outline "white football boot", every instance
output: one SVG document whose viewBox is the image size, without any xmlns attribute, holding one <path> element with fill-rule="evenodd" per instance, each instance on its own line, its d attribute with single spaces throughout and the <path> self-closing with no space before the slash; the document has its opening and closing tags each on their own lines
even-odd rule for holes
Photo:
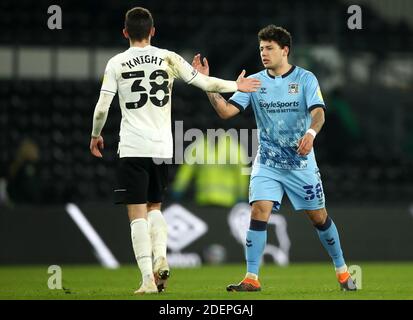
<svg viewBox="0 0 413 320">
<path fill-rule="evenodd" d="M 144 276 L 143 282 L 139 289 L 134 292 L 136 294 L 151 294 L 158 293 L 158 289 L 156 284 L 155 283 L 155 279 L 151 276 L 146 276 L 145 278 Z"/>
<path fill-rule="evenodd" d="M 165 290 L 168 278 L 170 277 L 170 273 L 169 266 L 165 257 L 158 257 L 154 262 L 154 266 L 153 266 L 155 282 L 158 290 L 158 292 L 162 292 Z"/>
</svg>

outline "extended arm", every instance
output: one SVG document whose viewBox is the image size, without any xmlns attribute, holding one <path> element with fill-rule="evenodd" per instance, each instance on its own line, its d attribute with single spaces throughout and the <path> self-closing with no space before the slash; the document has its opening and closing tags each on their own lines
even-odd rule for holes
<svg viewBox="0 0 413 320">
<path fill-rule="evenodd" d="M 210 102 L 219 116 L 223 119 L 227 119 L 232 117 L 238 114 L 240 111 L 238 108 L 231 104 L 226 101 L 219 93 L 215 93 L 207 92 L 207 96 L 208 96 Z"/>
<path fill-rule="evenodd" d="M 254 92 L 259 88 L 260 84 L 258 79 L 239 78 L 235 81 L 224 80 L 219 78 L 211 77 L 207 73 L 199 72 L 200 70 L 186 62 L 182 57 L 175 53 L 171 53 L 167 59 L 170 70 L 175 76 L 182 79 L 189 84 L 199 87 L 204 91 L 213 92 L 234 92 L 238 91 L 245 92 Z M 194 61 L 198 59 L 200 65 L 200 56 L 199 54 L 195 56 Z"/>
<path fill-rule="evenodd" d="M 315 137 L 320 131 L 325 121 L 324 108 L 319 107 L 312 110 L 311 113 L 312 121 L 309 129 L 303 137 L 299 140 L 298 145 L 297 153 L 301 155 L 307 155 L 311 151 Z"/>
<path fill-rule="evenodd" d="M 237 107 L 230 103 L 225 100 L 219 93 L 207 92 L 208 97 L 210 102 L 219 116 L 223 119 L 227 119 L 236 115 L 241 111 Z M 194 58 L 192 64 L 193 68 L 199 72 L 204 75 L 209 75 L 209 67 L 207 59 L 203 57 L 203 63 L 201 63 L 200 54 L 196 54 Z M 237 79 L 237 83 L 243 80 L 245 75 L 245 70 L 243 70 Z M 259 80 L 256 79 L 258 84 L 259 84 Z"/>
<path fill-rule="evenodd" d="M 103 157 L 99 149 L 103 149 L 104 147 L 103 139 L 101 135 L 101 132 L 105 124 L 107 117 L 110 105 L 112 101 L 114 96 L 112 95 L 101 92 L 97 103 L 94 111 L 93 122 L 93 126 L 90 145 L 90 150 L 93 155 L 97 157 Z"/>
<path fill-rule="evenodd" d="M 245 92 L 255 92 L 259 88 L 260 84 L 259 80 L 251 78 L 251 79 L 240 77 L 235 81 L 230 81 L 208 76 L 201 73 L 198 73 L 194 80 L 190 84 L 198 87 L 207 92 L 218 92 L 225 93 L 238 91 Z"/>
</svg>

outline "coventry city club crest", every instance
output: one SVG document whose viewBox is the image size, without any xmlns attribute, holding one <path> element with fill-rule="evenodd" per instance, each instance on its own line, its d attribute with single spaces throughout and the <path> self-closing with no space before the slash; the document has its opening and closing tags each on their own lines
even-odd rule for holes
<svg viewBox="0 0 413 320">
<path fill-rule="evenodd" d="M 298 83 L 290 83 L 288 87 L 288 93 L 291 94 L 298 94 L 299 90 Z"/>
</svg>

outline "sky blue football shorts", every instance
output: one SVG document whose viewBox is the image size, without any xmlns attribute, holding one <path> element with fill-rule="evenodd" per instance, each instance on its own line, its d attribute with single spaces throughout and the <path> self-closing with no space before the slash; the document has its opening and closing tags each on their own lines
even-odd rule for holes
<svg viewBox="0 0 413 320">
<path fill-rule="evenodd" d="M 317 210 L 325 207 L 325 199 L 322 185 L 321 176 L 319 170 L 316 166 L 312 166 L 305 169 L 293 170 L 274 168 L 260 164 L 255 164 L 251 174 L 249 194 L 249 203 L 251 204 L 256 201 L 261 200 L 268 200 L 274 202 L 273 211 L 279 211 L 284 193 L 286 193 L 295 210 Z"/>
</svg>

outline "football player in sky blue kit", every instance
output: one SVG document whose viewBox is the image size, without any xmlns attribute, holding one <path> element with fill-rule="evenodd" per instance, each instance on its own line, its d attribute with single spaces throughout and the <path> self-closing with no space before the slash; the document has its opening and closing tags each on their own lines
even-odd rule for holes
<svg viewBox="0 0 413 320">
<path fill-rule="evenodd" d="M 261 286 L 258 278 L 259 268 L 267 238 L 267 222 L 272 212 L 279 210 L 284 193 L 287 194 L 295 210 L 303 210 L 312 222 L 324 247 L 333 261 L 337 278 L 342 290 L 356 290 L 356 286 L 347 269 L 341 248 L 338 231 L 333 221 L 327 214 L 322 183 L 313 148 L 314 139 L 323 126 L 325 106 L 318 82 L 313 73 L 297 66 L 289 65 L 288 58 L 291 48 L 291 34 L 283 28 L 269 25 L 258 32 L 259 47 L 264 70 L 251 76 L 261 81 L 261 87 L 257 92 L 249 93 L 236 92 L 227 102 L 219 93 L 208 93 L 209 100 L 220 117 L 226 119 L 234 116 L 251 105 L 254 111 L 257 123 L 259 146 L 251 173 L 249 201 L 252 206 L 250 227 L 247 233 L 245 248 L 247 265 L 246 277 L 238 284 L 232 284 L 227 287 L 227 291 L 261 291 Z M 192 65 L 201 72 L 209 74 L 208 62 L 204 57 L 202 65 L 200 55 L 196 55 Z"/>
</svg>

